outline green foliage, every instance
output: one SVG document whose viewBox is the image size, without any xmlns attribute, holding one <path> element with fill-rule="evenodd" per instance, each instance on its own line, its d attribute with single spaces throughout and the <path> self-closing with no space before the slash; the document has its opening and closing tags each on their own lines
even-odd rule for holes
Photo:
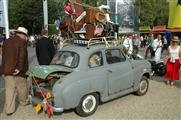
<svg viewBox="0 0 181 120">
<path fill-rule="evenodd" d="M 83 0 L 83 3 L 88 4 L 88 5 L 96 7 L 97 5 L 97 1 L 99 0 Z"/>
<path fill-rule="evenodd" d="M 91 6 L 96 7 L 103 4 L 106 5 L 107 4 L 107 0 L 82 0 L 82 2 L 86 4 Z"/>
<path fill-rule="evenodd" d="M 157 0 L 155 4 L 155 18 L 154 25 L 167 25 L 168 20 L 169 8 L 168 2 L 165 0 Z"/>
<path fill-rule="evenodd" d="M 9 0 L 9 20 L 10 28 L 16 28 L 19 26 L 23 26 L 27 28 L 28 28 L 30 34 L 36 34 L 40 33 L 41 30 L 43 25 L 43 1 L 41 0 Z M 137 16 L 138 16 L 140 20 L 139 24 L 140 26 L 145 25 L 151 26 L 156 25 L 165 25 L 167 24 L 168 16 L 168 4 L 166 0 L 135 0 L 134 4 L 137 12 Z M 63 18 L 64 13 L 64 9 L 66 0 L 48 0 L 48 23 L 51 24 L 57 19 Z M 96 7 L 97 5 L 106 4 L 106 0 L 82 0 L 82 3 L 84 3 L 88 5 Z"/>
<path fill-rule="evenodd" d="M 23 26 L 27 28 L 29 32 L 29 34 L 39 34 L 43 25 L 43 1 L 41 0 L 9 0 L 9 18 L 10 28 L 16 28 L 19 26 Z M 57 1 L 53 0 L 48 0 L 48 17 L 49 23 L 54 23 L 54 20 L 58 18 L 59 14 L 59 10 L 58 9 L 60 4 Z"/>
<path fill-rule="evenodd" d="M 138 14 L 140 21 L 140 26 L 147 25 L 151 25 L 152 27 L 155 18 L 154 17 L 154 0 L 145 0 L 147 1 L 143 0 L 136 0 L 135 2 L 135 6 L 138 12 Z"/>
<path fill-rule="evenodd" d="M 49 35 L 52 35 L 60 33 L 59 32 L 59 30 L 57 30 L 55 24 L 50 24 L 48 25 L 48 29 Z"/>
<path fill-rule="evenodd" d="M 165 25 L 167 24 L 168 16 L 168 4 L 166 0 L 135 0 L 135 3 L 134 4 L 137 11 L 138 17 L 139 15 L 140 22 L 139 24 L 140 26 L 147 25 L 151 26 L 156 25 Z"/>
</svg>

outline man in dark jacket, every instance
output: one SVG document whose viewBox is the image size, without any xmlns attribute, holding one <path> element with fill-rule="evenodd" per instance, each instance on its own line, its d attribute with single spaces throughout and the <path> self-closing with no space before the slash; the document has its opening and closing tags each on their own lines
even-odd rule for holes
<svg viewBox="0 0 181 120">
<path fill-rule="evenodd" d="M 41 32 L 42 36 L 37 42 L 36 47 L 36 51 L 37 59 L 39 63 L 39 65 L 49 65 L 55 53 L 55 49 L 53 43 L 53 41 L 49 38 L 48 37 L 48 31 L 43 29 Z"/>
<path fill-rule="evenodd" d="M 28 63 L 27 44 L 28 36 L 27 34 L 28 32 L 26 28 L 22 27 L 17 27 L 19 28 L 15 31 L 16 33 L 16 35 L 6 40 L 5 41 L 2 47 L 2 73 L 4 74 L 5 78 L 5 111 L 7 115 L 12 115 L 15 111 L 15 101 L 17 93 L 18 93 L 20 104 L 25 105 L 29 104 L 28 103 L 28 96 L 27 81 L 25 77 L 25 74 L 28 69 Z"/>
</svg>

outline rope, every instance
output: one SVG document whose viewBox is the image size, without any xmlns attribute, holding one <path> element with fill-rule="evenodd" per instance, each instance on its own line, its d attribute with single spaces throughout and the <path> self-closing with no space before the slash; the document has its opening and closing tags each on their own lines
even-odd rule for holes
<svg viewBox="0 0 181 120">
<path fill-rule="evenodd" d="M 43 106 L 44 113 L 45 112 L 47 112 L 49 118 L 52 114 L 53 116 L 52 105 L 51 106 L 47 100 L 46 95 L 45 96 L 42 90 L 35 79 L 33 75 L 32 78 L 40 91 L 42 95 L 43 99 L 44 100 L 40 103 L 44 105 L 41 105 L 41 110 Z"/>
<path fill-rule="evenodd" d="M 36 81 L 33 75 L 32 78 L 40 91 L 41 92 L 44 99 L 46 98 L 46 95 L 45 97 L 42 90 Z"/>
</svg>

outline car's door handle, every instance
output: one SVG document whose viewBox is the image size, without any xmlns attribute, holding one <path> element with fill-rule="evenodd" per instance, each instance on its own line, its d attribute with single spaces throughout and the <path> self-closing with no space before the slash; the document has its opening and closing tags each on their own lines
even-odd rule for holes
<svg viewBox="0 0 181 120">
<path fill-rule="evenodd" d="M 112 73 L 112 70 L 108 70 L 109 73 Z"/>
</svg>

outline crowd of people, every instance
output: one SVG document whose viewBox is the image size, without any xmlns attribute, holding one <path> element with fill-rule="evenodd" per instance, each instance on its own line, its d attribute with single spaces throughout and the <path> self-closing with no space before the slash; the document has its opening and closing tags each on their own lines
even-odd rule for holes
<svg viewBox="0 0 181 120">
<path fill-rule="evenodd" d="M 172 86 L 176 83 L 174 82 L 180 79 L 179 71 L 181 63 L 181 40 L 178 36 L 174 36 L 171 40 L 170 42 L 164 37 L 166 36 L 161 36 L 161 34 L 158 34 L 156 38 L 154 40 L 154 34 L 149 34 L 148 39 L 147 38 L 145 42 L 141 37 L 139 38 L 136 33 L 133 35 L 129 35 L 125 37 L 123 37 L 123 45 L 126 50 L 126 52 L 128 55 L 129 56 L 136 54 L 137 54 L 140 47 L 145 47 L 145 59 L 149 58 L 148 57 L 149 52 L 150 54 L 150 58 L 154 60 L 157 64 L 158 63 L 161 61 L 161 55 L 163 52 L 163 50 L 166 50 L 166 57 L 164 58 L 165 60 L 166 68 L 165 79 L 165 83 Z M 170 45 L 168 44 L 169 42 L 170 44 Z"/>
<path fill-rule="evenodd" d="M 138 53 L 139 52 L 139 48 L 143 48 L 145 49 L 145 53 L 144 55 L 145 59 L 148 59 L 148 55 L 150 59 L 155 58 L 153 59 L 157 62 L 161 61 L 160 60 L 161 55 L 165 49 L 166 51 L 169 45 L 170 41 L 171 40 L 167 40 L 164 34 L 163 36 L 160 34 L 156 34 L 156 35 L 151 33 L 149 34 L 143 38 L 143 36 L 140 36 L 140 37 L 136 34 L 129 34 L 125 36 L 123 36 L 119 39 L 121 39 L 121 42 L 125 48 L 128 55 L 133 55 Z M 177 45 L 181 45 L 181 39 L 178 39 Z"/>
</svg>

